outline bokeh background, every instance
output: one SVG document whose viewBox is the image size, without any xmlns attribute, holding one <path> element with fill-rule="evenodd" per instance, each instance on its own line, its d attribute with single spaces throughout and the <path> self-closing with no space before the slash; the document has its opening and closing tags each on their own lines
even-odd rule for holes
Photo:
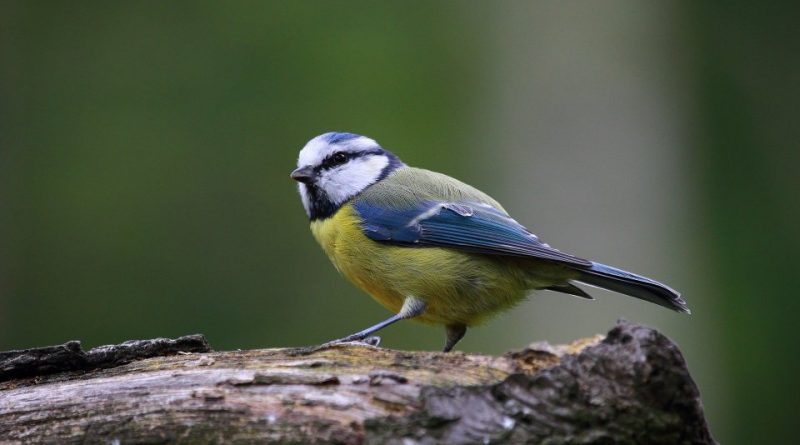
<svg viewBox="0 0 800 445">
<path fill-rule="evenodd" d="M 800 310 L 795 256 L 799 246 L 800 35 L 798 3 L 706 2 L 27 2 L 0 2 L 0 350 L 82 340 L 86 347 L 134 339 L 204 332 L 217 350 L 310 344 L 350 333 L 388 316 L 381 307 L 338 276 L 311 237 L 295 188 L 288 175 L 304 142 L 330 129 L 370 135 L 411 164 L 449 173 L 494 195 L 521 221 L 557 248 L 657 278 L 682 291 L 694 312 L 688 316 L 596 289 L 597 302 L 589 302 L 545 292 L 466 336 L 462 350 L 497 353 L 538 340 L 561 342 L 606 331 L 620 317 L 655 326 L 679 343 L 698 383 L 714 435 L 726 444 L 787 443 L 795 439 L 800 368 L 794 326 Z M 382 332 L 385 347 L 435 350 L 443 341 L 441 330 L 402 322 Z"/>
</svg>

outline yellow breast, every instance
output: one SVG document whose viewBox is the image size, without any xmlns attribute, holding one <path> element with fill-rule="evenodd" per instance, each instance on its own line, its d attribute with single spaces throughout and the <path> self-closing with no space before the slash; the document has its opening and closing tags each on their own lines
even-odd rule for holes
<svg viewBox="0 0 800 445">
<path fill-rule="evenodd" d="M 418 319 L 425 322 L 446 324 L 458 322 L 470 325 L 478 322 L 501 309 L 507 308 L 522 299 L 530 283 L 518 261 L 512 258 L 473 254 L 450 249 L 430 247 L 426 248 L 403 247 L 376 242 L 366 237 L 361 230 L 361 220 L 352 205 L 346 203 L 333 217 L 312 222 L 311 231 L 335 266 L 342 274 L 392 312 L 398 313 L 405 297 L 412 296 L 423 299 L 428 305 L 426 312 Z"/>
<path fill-rule="evenodd" d="M 404 297 L 395 290 L 395 286 L 383 279 L 385 273 L 386 251 L 382 251 L 390 246 L 383 246 L 368 238 L 363 233 L 360 226 L 360 219 L 351 204 L 347 204 L 340 209 L 331 217 L 324 220 L 316 220 L 311 223 L 312 234 L 319 243 L 338 271 L 363 290 L 368 293 L 387 309 L 396 313 L 402 305 Z"/>
</svg>

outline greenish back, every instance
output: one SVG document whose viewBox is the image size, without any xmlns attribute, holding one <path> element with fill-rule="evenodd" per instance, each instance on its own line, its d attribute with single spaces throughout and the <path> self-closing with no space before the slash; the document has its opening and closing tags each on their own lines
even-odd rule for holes
<svg viewBox="0 0 800 445">
<path fill-rule="evenodd" d="M 428 170 L 411 167 L 403 167 L 391 173 L 388 177 L 364 190 L 356 199 L 374 205 L 398 208 L 410 208 L 424 201 L 467 202 L 474 202 L 487 204 L 505 213 L 505 209 L 498 202 L 488 195 L 473 187 L 449 176 Z"/>
</svg>

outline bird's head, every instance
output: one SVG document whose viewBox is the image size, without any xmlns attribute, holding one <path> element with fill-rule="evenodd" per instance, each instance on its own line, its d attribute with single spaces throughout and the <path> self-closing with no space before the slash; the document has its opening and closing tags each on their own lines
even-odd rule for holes
<svg viewBox="0 0 800 445">
<path fill-rule="evenodd" d="M 291 178 L 299 182 L 299 190 L 305 210 L 311 220 L 328 218 L 342 205 L 371 185 L 379 181 L 398 168 L 404 166 L 403 162 L 395 155 L 379 146 L 377 142 L 367 137 L 351 133 L 328 132 L 311 139 L 301 150 L 298 159 L 298 168 L 291 173 Z"/>
</svg>

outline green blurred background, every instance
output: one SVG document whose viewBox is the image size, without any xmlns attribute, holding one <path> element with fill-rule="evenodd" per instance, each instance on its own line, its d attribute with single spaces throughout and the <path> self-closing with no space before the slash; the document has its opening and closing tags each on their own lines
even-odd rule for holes
<svg viewBox="0 0 800 445">
<path fill-rule="evenodd" d="M 606 331 L 619 316 L 657 327 L 681 345 L 701 391 L 713 433 L 726 444 L 787 443 L 796 438 L 799 354 L 790 329 L 800 308 L 792 255 L 800 246 L 798 207 L 800 40 L 798 4 L 616 1 L 612 2 L 30 2 L 2 1 L 0 13 L 0 350 L 82 339 L 86 347 L 140 338 L 204 332 L 217 350 L 310 344 L 350 333 L 388 316 L 383 309 L 338 276 L 311 237 L 295 188 L 288 175 L 304 142 L 330 129 L 370 135 L 411 164 L 452 174 L 494 195 L 523 223 L 560 249 L 652 276 L 681 290 L 695 313 L 685 317 L 645 303 L 597 290 L 593 304 L 551 293 L 538 293 L 515 310 L 469 333 L 460 348 L 496 354 L 538 340 L 561 342 Z M 443 340 L 441 330 L 404 322 L 382 332 L 384 347 L 436 350 Z"/>
</svg>

